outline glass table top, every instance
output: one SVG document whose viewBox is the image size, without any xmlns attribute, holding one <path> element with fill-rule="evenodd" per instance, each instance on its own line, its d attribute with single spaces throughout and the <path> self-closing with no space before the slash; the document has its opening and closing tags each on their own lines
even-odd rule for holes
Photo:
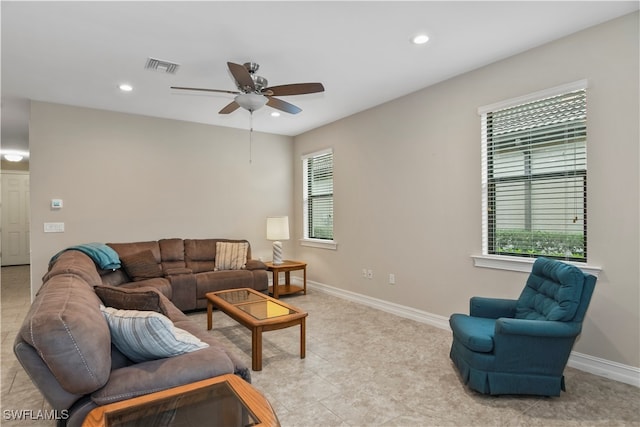
<svg viewBox="0 0 640 427">
<path fill-rule="evenodd" d="M 111 427 L 155 427 L 159 426 L 188 427 L 203 425 L 214 427 L 245 427 L 257 425 L 259 421 L 238 396 L 228 382 L 224 381 L 201 389 L 149 402 L 106 414 L 105 425 Z"/>
<path fill-rule="evenodd" d="M 217 296 L 231 304 L 240 304 L 250 302 L 259 301 L 263 301 L 266 299 L 261 295 L 256 294 L 245 290 L 238 290 L 234 291 L 216 293 Z"/>
<path fill-rule="evenodd" d="M 244 290 L 236 290 L 238 291 L 224 292 L 217 294 L 218 297 L 237 307 L 239 309 L 259 320 L 264 320 L 296 313 L 295 311 L 285 306 L 280 304 L 276 301 L 269 300 L 264 296 Z"/>
</svg>

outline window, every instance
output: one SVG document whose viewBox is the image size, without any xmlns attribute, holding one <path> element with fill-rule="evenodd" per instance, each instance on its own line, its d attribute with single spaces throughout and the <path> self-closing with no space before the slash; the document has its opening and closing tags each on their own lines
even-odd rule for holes
<svg viewBox="0 0 640 427">
<path fill-rule="evenodd" d="M 530 257 L 543 256 L 565 260 L 587 262 L 587 223 L 586 82 L 579 82 L 542 93 L 480 109 L 482 125 L 483 213 L 483 254 Z"/>
<path fill-rule="evenodd" d="M 304 238 L 332 241 L 333 237 L 333 151 L 329 149 L 303 156 L 303 194 Z"/>
</svg>

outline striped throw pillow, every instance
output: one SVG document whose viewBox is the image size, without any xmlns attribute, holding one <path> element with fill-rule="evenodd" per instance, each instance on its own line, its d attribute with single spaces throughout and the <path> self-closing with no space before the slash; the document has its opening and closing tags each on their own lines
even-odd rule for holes
<svg viewBox="0 0 640 427">
<path fill-rule="evenodd" d="M 135 362 L 139 362 L 175 356 L 210 346 L 186 331 L 174 326 L 170 319 L 159 313 L 152 311 L 124 310 L 101 306 L 100 308 L 109 326 L 112 342 L 126 357 Z"/>
<path fill-rule="evenodd" d="M 237 270 L 244 269 L 246 265 L 248 249 L 248 242 L 216 242 L 215 270 Z"/>
</svg>

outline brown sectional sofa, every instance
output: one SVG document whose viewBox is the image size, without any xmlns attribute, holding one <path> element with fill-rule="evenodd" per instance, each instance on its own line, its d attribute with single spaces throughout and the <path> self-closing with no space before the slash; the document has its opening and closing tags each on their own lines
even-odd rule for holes
<svg viewBox="0 0 640 427">
<path fill-rule="evenodd" d="M 150 286 L 158 289 L 182 311 L 207 308 L 206 293 L 219 290 L 246 287 L 265 292 L 268 288 L 268 276 L 265 264 L 260 261 L 251 259 L 251 247 L 248 247 L 246 268 L 239 270 L 215 271 L 216 242 L 248 242 L 244 240 L 216 239 L 182 239 L 174 238 L 154 241 L 127 243 L 107 243 L 123 259 L 144 251 L 150 250 L 162 272 L 162 276 L 141 280 L 135 280 L 127 275 L 125 267 L 114 271 L 103 271 L 101 275 L 104 284 L 129 287 Z"/>
<path fill-rule="evenodd" d="M 98 406 L 224 374 L 235 373 L 250 382 L 250 369 L 207 332 L 204 326 L 196 323 L 178 309 L 189 310 L 206 306 L 205 292 L 239 286 L 267 290 L 267 275 L 262 262 L 249 260 L 244 271 L 213 271 L 216 239 L 191 240 L 167 239 L 161 241 L 111 244 L 122 258 L 150 250 L 163 276 L 134 281 L 123 269 L 112 271 L 101 271 L 92 258 L 77 250 L 62 251 L 52 263 L 14 342 L 14 353 L 32 380 L 61 419 L 59 425 L 80 426 L 90 410 Z M 112 332 L 100 306 L 114 305 L 105 303 L 105 291 L 124 295 L 122 301 L 128 306 L 134 301 L 155 299 L 158 310 L 172 321 L 174 326 L 188 332 L 205 343 L 208 347 L 166 358 L 133 362 L 113 345 Z M 134 307 L 115 307 L 128 310 Z M 151 310 L 145 307 L 137 310 Z"/>
</svg>

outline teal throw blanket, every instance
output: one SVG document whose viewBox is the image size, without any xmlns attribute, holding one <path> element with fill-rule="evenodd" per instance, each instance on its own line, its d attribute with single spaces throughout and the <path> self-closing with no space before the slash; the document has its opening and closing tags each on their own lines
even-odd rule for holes
<svg viewBox="0 0 640 427">
<path fill-rule="evenodd" d="M 76 250 L 84 253 L 91 258 L 102 270 L 112 270 L 119 269 L 121 266 L 120 260 L 117 252 L 107 245 L 103 243 L 92 242 L 94 243 L 90 243 L 82 244 L 69 247 L 58 253 L 50 259 L 50 264 L 54 263 L 56 259 L 60 256 L 60 254 L 68 250 Z"/>
</svg>

